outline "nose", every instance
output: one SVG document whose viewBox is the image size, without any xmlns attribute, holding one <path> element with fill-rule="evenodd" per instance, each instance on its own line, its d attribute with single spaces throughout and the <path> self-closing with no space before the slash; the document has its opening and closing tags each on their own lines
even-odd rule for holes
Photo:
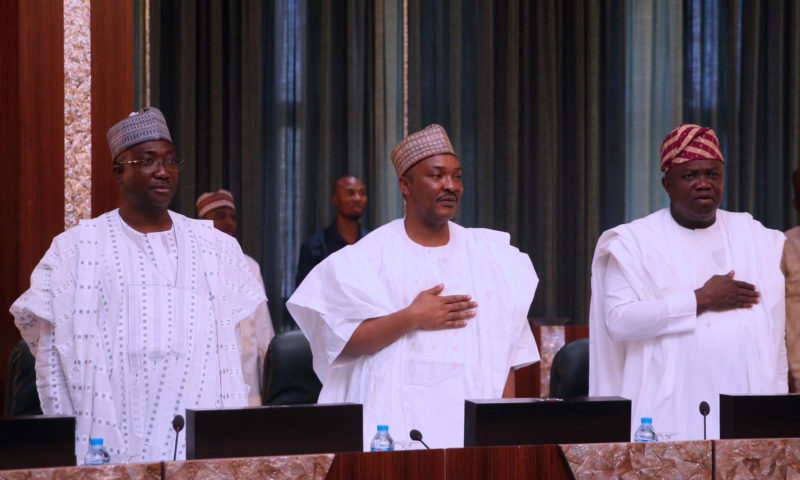
<svg viewBox="0 0 800 480">
<path fill-rule="evenodd" d="M 704 174 L 700 174 L 699 176 L 698 174 L 696 188 L 701 189 L 706 189 L 711 187 L 711 183 L 709 178 L 708 176 Z"/>
<path fill-rule="evenodd" d="M 170 173 L 166 168 L 163 160 L 159 160 L 154 163 L 155 170 L 154 168 L 153 175 L 160 178 L 169 177 Z"/>
</svg>

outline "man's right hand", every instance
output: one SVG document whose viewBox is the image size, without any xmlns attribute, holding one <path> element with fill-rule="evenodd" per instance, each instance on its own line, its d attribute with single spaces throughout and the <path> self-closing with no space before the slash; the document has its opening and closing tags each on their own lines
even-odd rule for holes
<svg viewBox="0 0 800 480">
<path fill-rule="evenodd" d="M 439 296 L 445 286 L 441 284 L 419 293 L 407 309 L 408 314 L 414 319 L 416 328 L 426 330 L 434 330 L 465 327 L 467 324 L 466 320 L 476 315 L 477 302 L 471 301 L 470 295 L 459 295 Z"/>
<path fill-rule="evenodd" d="M 749 308 L 758 303 L 759 303 L 760 294 L 754 285 L 742 281 L 734 280 L 734 270 L 725 275 L 714 275 L 700 288 L 695 291 L 697 302 L 697 313 L 698 315 L 706 311 L 724 311 L 739 308 Z"/>
</svg>

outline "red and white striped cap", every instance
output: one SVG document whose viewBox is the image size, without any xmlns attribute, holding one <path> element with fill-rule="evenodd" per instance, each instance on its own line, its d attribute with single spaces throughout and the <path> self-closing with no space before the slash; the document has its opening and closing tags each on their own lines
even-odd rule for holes
<svg viewBox="0 0 800 480">
<path fill-rule="evenodd" d="M 724 161 L 720 148 L 718 139 L 713 129 L 692 124 L 682 124 L 667 135 L 662 143 L 661 154 L 661 170 L 665 173 L 675 166 L 692 160 L 703 159 L 710 159 Z"/>
</svg>

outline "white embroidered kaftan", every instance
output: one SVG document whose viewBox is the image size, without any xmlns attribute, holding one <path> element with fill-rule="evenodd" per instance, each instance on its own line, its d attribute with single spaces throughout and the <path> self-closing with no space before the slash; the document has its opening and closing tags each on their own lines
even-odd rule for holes
<svg viewBox="0 0 800 480">
<path fill-rule="evenodd" d="M 500 398 L 511 367 L 523 366 L 539 360 L 539 354 L 526 317 L 538 280 L 529 257 L 510 245 L 509 234 L 485 229 L 466 229 L 451 222 L 449 244 L 439 247 L 424 247 L 409 240 L 401 218 L 379 228 L 357 242 L 331 255 L 313 269 L 287 303 L 288 309 L 309 340 L 313 354 L 315 371 L 323 383 L 319 403 L 354 402 L 364 404 L 364 448 L 368 448 L 378 424 L 387 424 L 394 439 L 407 440 L 410 429 L 419 429 L 432 449 L 463 446 L 464 399 Z M 419 293 L 441 283 L 446 287 L 440 295 L 469 294 L 478 304 L 476 317 L 468 320 L 465 328 L 434 331 L 413 330 L 377 353 L 354 358 L 344 358 L 339 354 L 361 321 L 386 315 L 407 307 Z"/>
<path fill-rule="evenodd" d="M 37 386 L 44 413 L 73 415 L 77 418 L 76 455 L 81 461 L 92 437 L 102 437 L 114 461 L 154 461 L 172 458 L 175 435 L 170 426 L 174 414 L 185 414 L 185 409 L 246 406 L 248 389 L 242 378 L 240 352 L 235 331 L 237 324 L 266 299 L 250 272 L 236 240 L 214 229 L 211 221 L 197 221 L 170 211 L 174 234 L 167 232 L 144 235 L 129 228 L 116 210 L 87 221 L 57 236 L 31 276 L 31 287 L 10 307 L 18 328 L 36 356 Z M 181 434 L 178 457 L 185 458 L 185 434 Z"/>
<path fill-rule="evenodd" d="M 784 337 L 785 312 L 783 279 L 779 266 L 784 237 L 781 232 L 765 228 L 748 214 L 717 210 L 715 224 L 706 229 L 687 230 L 676 223 L 667 208 L 643 218 L 607 231 L 599 238 L 592 266 L 592 295 L 590 313 L 590 395 L 618 395 L 632 400 L 632 433 L 643 416 L 652 417 L 656 431 L 675 433 L 674 439 L 703 439 L 703 422 L 697 405 L 706 400 L 712 408 L 707 420 L 709 438 L 719 438 L 719 394 L 760 394 L 787 392 L 787 364 Z M 735 279 L 752 283 L 761 294 L 760 303 L 751 308 L 696 314 L 695 291 L 713 275 L 735 270 Z"/>
</svg>

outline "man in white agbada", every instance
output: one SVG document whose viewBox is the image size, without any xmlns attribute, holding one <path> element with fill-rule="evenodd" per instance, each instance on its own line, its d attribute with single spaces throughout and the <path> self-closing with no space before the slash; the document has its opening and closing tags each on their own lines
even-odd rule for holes
<svg viewBox="0 0 800 480">
<path fill-rule="evenodd" d="M 264 359 L 269 344 L 274 335 L 274 329 L 266 302 L 260 304 L 254 313 L 243 320 L 239 324 L 239 337 L 242 353 L 242 369 L 245 381 L 249 387 L 248 402 L 250 406 L 262 406 L 261 392 L 262 374 Z M 204 193 L 197 198 L 196 205 L 198 218 L 213 221 L 214 227 L 228 235 L 235 236 L 237 225 L 237 218 L 233 195 L 227 190 L 221 189 L 215 192 Z M 260 291 L 264 292 L 264 284 L 260 267 L 256 260 L 244 254 L 247 265 L 254 278 L 260 283 Z"/>
<path fill-rule="evenodd" d="M 242 378 L 240 353 L 235 331 L 238 322 L 252 313 L 265 299 L 263 291 L 252 276 L 236 240 L 213 228 L 212 222 L 190 219 L 166 209 L 177 188 L 181 163 L 175 153 L 165 119 L 158 109 L 148 107 L 116 124 L 108 132 L 115 179 L 121 190 L 121 207 L 80 224 L 57 236 L 31 276 L 31 287 L 10 307 L 18 328 L 36 356 L 37 386 L 44 414 L 74 415 L 77 419 L 76 456 L 81 463 L 91 438 L 102 437 L 114 461 L 156 461 L 172 458 L 175 435 L 171 427 L 172 418 L 188 409 L 246 406 L 248 389 Z M 185 458 L 185 435 L 180 436 L 178 458 Z"/>
<path fill-rule="evenodd" d="M 319 403 L 354 402 L 364 404 L 364 446 L 367 450 L 378 424 L 386 424 L 396 440 L 407 440 L 409 429 L 419 429 L 432 449 L 463 446 L 464 400 L 514 396 L 513 368 L 539 361 L 538 351 L 526 317 L 538 280 L 529 257 L 509 244 L 509 234 L 485 229 L 467 229 L 449 221 L 454 216 L 463 191 L 461 167 L 444 129 L 435 124 L 404 139 L 395 147 L 391 156 L 407 206 L 407 217 L 389 223 L 330 256 L 312 270 L 288 302 L 288 308 L 311 344 L 315 371 L 323 383 Z"/>
<path fill-rule="evenodd" d="M 673 439 L 703 439 L 703 422 L 697 406 L 705 400 L 712 406 L 708 418 L 708 438 L 719 438 L 719 394 L 770 394 L 787 392 L 787 364 L 784 337 L 784 286 L 779 264 L 785 235 L 766 228 L 746 213 L 733 213 L 718 209 L 723 197 L 724 165 L 716 136 L 712 129 L 684 123 L 665 138 L 662 148 L 662 183 L 670 198 L 670 207 L 605 232 L 598 241 L 592 267 L 592 294 L 590 314 L 590 395 L 618 395 L 632 400 L 632 432 L 638 425 L 641 417 L 652 417 L 656 431 L 674 434 Z"/>
</svg>

